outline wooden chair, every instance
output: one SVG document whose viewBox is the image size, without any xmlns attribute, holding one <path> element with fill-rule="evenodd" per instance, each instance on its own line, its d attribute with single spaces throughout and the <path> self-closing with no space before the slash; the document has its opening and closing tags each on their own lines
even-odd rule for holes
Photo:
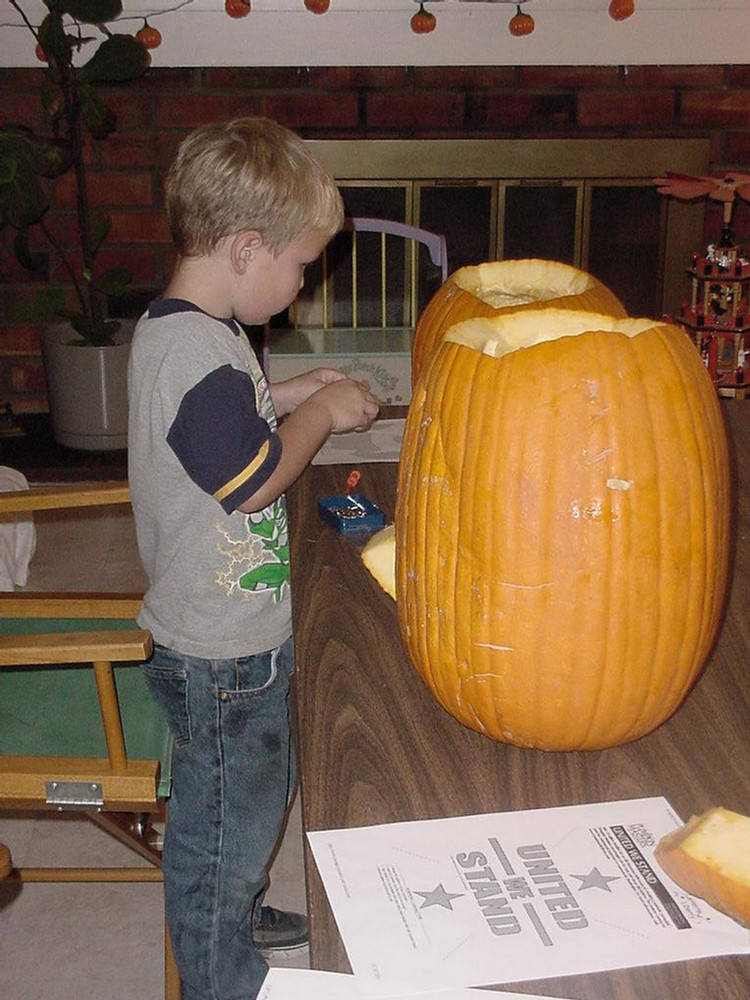
<svg viewBox="0 0 750 1000">
<path fill-rule="evenodd" d="M 274 330 L 266 326 L 263 351 L 263 367 L 274 382 L 318 366 L 335 367 L 355 377 L 367 377 L 383 403 L 407 403 L 410 392 L 410 366 L 411 340 L 421 306 L 448 277 L 447 243 L 443 235 L 395 221 L 371 218 L 348 217 L 341 232 L 327 247 L 318 263 L 310 269 L 304 288 L 289 311 L 288 329 Z"/>
<path fill-rule="evenodd" d="M 135 624 L 142 594 L 12 592 L 0 594 L 0 808 L 15 810 L 82 810 L 90 820 L 149 861 L 153 867 L 111 868 L 12 868 L 9 851 L 0 851 L 0 865 L 6 876 L 25 882 L 152 882 L 161 880 L 161 854 L 153 825 L 157 817 L 165 818 L 170 778 L 171 740 L 161 713 L 149 695 L 137 665 L 151 654 L 151 636 Z M 18 512 L 128 503 L 130 498 L 126 482 L 0 493 L 0 517 Z M 165 1000 L 179 1000 L 180 987 L 165 927 Z"/>
</svg>

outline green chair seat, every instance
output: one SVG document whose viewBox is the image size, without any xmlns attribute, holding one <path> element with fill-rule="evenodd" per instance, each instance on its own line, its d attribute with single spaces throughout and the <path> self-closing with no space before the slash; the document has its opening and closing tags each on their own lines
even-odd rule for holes
<svg viewBox="0 0 750 1000">
<path fill-rule="evenodd" d="M 42 666 L 0 667 L 0 755 L 19 756 L 107 757 L 107 748 L 102 725 L 94 673 L 89 665 L 68 665 L 51 668 Z M 159 760 L 160 764 L 158 797 L 168 797 L 171 787 L 172 739 L 160 709 L 150 696 L 138 663 L 113 664 L 127 755 L 131 759 Z M 137 628 L 135 621 L 116 619 L 46 619 L 0 618 L 0 634 L 5 635 Z"/>
</svg>

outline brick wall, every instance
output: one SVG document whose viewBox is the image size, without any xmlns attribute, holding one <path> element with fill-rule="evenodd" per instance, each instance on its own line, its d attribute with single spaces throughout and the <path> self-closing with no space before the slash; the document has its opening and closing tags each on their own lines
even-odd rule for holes
<svg viewBox="0 0 750 1000">
<path fill-rule="evenodd" d="M 104 95 L 119 119 L 116 132 L 105 141 L 88 144 L 91 201 L 112 217 L 112 227 L 101 263 L 127 267 L 133 274 L 132 290 L 123 302 L 123 314 L 134 316 L 168 279 L 173 256 L 162 211 L 161 176 L 180 138 L 195 125 L 234 115 L 265 113 L 309 138 L 578 137 L 710 136 L 712 168 L 750 170 L 750 65 L 566 67 L 390 67 L 153 69 L 143 80 L 112 89 Z M 31 280 L 14 259 L 7 233 L 0 244 L 0 404 L 10 401 L 18 414 L 46 409 L 45 386 L 39 351 L 40 324 L 28 320 L 29 303 L 46 279 Z M 32 69 L 0 69 L 0 122 L 19 122 L 45 129 L 37 89 L 42 73 Z M 58 179 L 47 223 L 67 245 L 73 240 L 74 210 L 71 178 Z M 745 205 L 737 215 L 738 233 L 750 243 L 750 213 Z M 707 237 L 717 231 L 718 213 L 708 211 Z M 64 285 L 64 278 L 53 261 L 48 281 Z"/>
</svg>

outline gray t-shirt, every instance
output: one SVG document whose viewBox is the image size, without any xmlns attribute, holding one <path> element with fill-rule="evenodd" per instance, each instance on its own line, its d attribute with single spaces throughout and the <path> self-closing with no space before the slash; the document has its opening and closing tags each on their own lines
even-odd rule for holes
<svg viewBox="0 0 750 1000">
<path fill-rule="evenodd" d="M 175 299 L 154 302 L 136 326 L 131 352 L 129 375 L 130 414 L 128 472 L 140 557 L 150 582 L 137 623 L 151 631 L 154 641 L 177 651 L 207 659 L 231 658 L 266 651 L 282 644 L 291 633 L 287 518 L 283 495 L 262 511 L 248 515 L 235 510 L 267 480 L 278 464 L 281 448 L 269 387 L 248 340 L 236 323 L 207 315 L 189 302 Z"/>
</svg>

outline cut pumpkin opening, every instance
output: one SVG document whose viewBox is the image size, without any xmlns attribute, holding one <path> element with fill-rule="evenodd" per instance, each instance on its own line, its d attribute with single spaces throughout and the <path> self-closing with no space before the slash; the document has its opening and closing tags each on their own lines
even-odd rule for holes
<svg viewBox="0 0 750 1000">
<path fill-rule="evenodd" d="M 499 358 L 514 351 L 567 337 L 579 336 L 584 333 L 602 331 L 622 334 L 631 338 L 660 324 L 655 320 L 647 318 L 617 318 L 605 314 L 550 308 L 525 312 L 505 314 L 490 318 L 475 318 L 463 321 L 449 328 L 444 336 L 443 340 L 465 346 L 495 358 Z"/>
<path fill-rule="evenodd" d="M 453 274 L 452 280 L 459 287 L 494 308 L 502 308 L 582 294 L 596 285 L 591 276 L 573 266 L 554 261 L 535 259 L 523 259 L 497 262 L 486 262 L 478 265 L 461 268 Z"/>
</svg>

